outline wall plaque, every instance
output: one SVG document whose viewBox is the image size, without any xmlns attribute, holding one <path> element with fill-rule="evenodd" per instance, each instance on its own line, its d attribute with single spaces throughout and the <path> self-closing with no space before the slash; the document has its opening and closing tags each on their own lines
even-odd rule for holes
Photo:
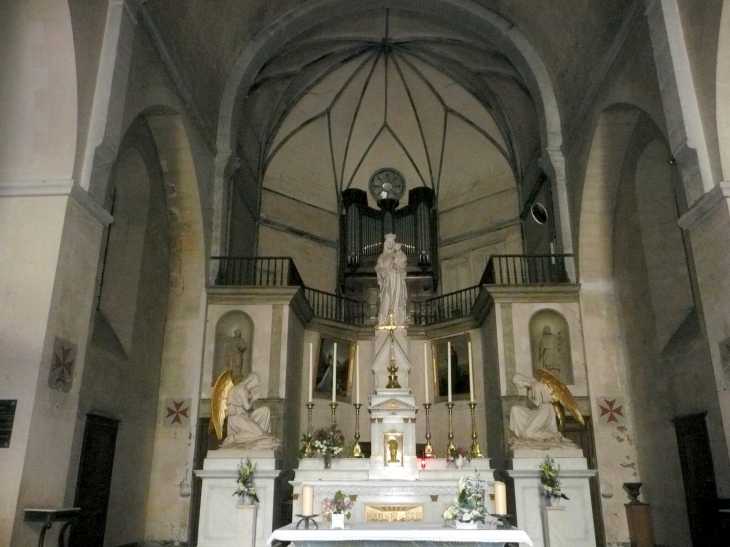
<svg viewBox="0 0 730 547">
<path fill-rule="evenodd" d="M 0 400 L 0 448 L 9 448 L 17 404 L 17 400 Z"/>
</svg>

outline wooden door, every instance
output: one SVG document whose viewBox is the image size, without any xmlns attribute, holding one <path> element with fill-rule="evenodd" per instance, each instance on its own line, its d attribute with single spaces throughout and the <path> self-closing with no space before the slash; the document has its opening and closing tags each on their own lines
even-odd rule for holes
<svg viewBox="0 0 730 547">
<path fill-rule="evenodd" d="M 568 415 L 565 420 L 563 435 L 574 442 L 583 450 L 583 454 L 590 469 L 597 469 L 597 463 L 595 445 L 592 424 L 591 420 L 589 416 L 584 417 L 587 425 L 583 426 L 572 417 Z M 597 547 L 605 547 L 606 544 L 604 526 L 601 508 L 600 495 L 598 479 L 597 474 L 589 479 L 596 543 Z"/>
<path fill-rule="evenodd" d="M 673 418 L 677 440 L 692 543 L 694 547 L 704 547 L 716 544 L 713 537 L 714 533 L 707 509 L 717 501 L 717 491 L 713 464 L 705 418 L 706 412 Z"/>
<path fill-rule="evenodd" d="M 69 543 L 70 547 L 82 547 L 103 546 L 113 466 L 116 439 L 119 421 L 94 414 L 88 414 L 85 427 L 75 497 L 74 506 L 81 508 L 82 514 L 72 529 Z"/>
</svg>

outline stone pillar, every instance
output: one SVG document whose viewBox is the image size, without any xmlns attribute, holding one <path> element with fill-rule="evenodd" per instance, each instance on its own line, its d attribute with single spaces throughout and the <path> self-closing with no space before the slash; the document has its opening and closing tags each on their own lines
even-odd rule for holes
<svg viewBox="0 0 730 547">
<path fill-rule="evenodd" d="M 566 540 L 564 518 L 565 506 L 559 505 L 554 506 L 541 506 L 544 546 L 547 547 L 564 547 L 568 544 Z"/>
<path fill-rule="evenodd" d="M 238 505 L 236 508 L 237 512 L 236 517 L 236 547 L 254 547 L 256 539 L 256 524 L 258 509 L 258 504 L 250 505 Z"/>
<path fill-rule="evenodd" d="M 625 505 L 629 531 L 629 535 L 632 547 L 654 547 L 655 543 L 651 513 L 649 504 L 639 502 L 631 503 Z"/>
</svg>

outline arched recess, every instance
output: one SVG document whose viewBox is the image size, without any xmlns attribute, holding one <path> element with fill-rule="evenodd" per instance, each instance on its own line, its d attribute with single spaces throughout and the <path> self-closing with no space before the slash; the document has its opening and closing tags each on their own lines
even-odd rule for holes
<svg viewBox="0 0 730 547">
<path fill-rule="evenodd" d="M 477 33 L 494 37 L 502 50 L 519 71 L 527 86 L 537 99 L 538 118 L 546 167 L 554 176 L 556 192 L 559 196 L 555 204 L 561 219 L 559 241 L 564 252 L 572 252 L 562 151 L 562 135 L 558 108 L 549 75 L 536 51 L 515 27 L 494 13 L 472 2 L 464 0 L 428 0 L 415 4 L 406 0 L 369 0 L 355 3 L 338 0 L 317 0 L 298 7 L 289 12 L 285 18 L 278 21 L 258 34 L 240 56 L 231 72 L 222 98 L 218 121 L 216 170 L 215 177 L 211 250 L 213 254 L 225 253 L 227 244 L 228 186 L 236 168 L 236 136 L 240 122 L 241 106 L 255 78 L 268 59 L 280 48 L 295 37 L 330 19 L 350 17 L 360 12 L 389 7 L 420 13 L 424 18 L 445 19 Z"/>
<path fill-rule="evenodd" d="M 252 359 L 253 349 L 252 344 L 254 337 L 254 323 L 250 316 L 242 311 L 232 311 L 225 314 L 218 320 L 215 331 L 216 335 L 213 366 L 212 385 L 221 373 L 230 367 L 235 377 L 241 375 L 245 376 L 252 371 Z"/>
<path fill-rule="evenodd" d="M 723 4 L 718 45 L 716 80 L 717 120 L 719 142 L 723 179 L 730 180 L 730 57 L 727 53 L 730 49 L 730 0 L 725 0 Z"/>
</svg>

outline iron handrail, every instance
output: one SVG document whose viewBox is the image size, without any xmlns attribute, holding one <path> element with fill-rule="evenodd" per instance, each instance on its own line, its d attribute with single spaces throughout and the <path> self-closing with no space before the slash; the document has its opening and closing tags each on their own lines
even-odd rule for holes
<svg viewBox="0 0 730 547">
<path fill-rule="evenodd" d="M 523 284 L 558 284 L 571 282 L 566 269 L 566 261 L 573 258 L 573 254 L 547 255 L 491 255 L 481 279 L 480 284 L 504 284 L 508 285 Z"/>
</svg>

